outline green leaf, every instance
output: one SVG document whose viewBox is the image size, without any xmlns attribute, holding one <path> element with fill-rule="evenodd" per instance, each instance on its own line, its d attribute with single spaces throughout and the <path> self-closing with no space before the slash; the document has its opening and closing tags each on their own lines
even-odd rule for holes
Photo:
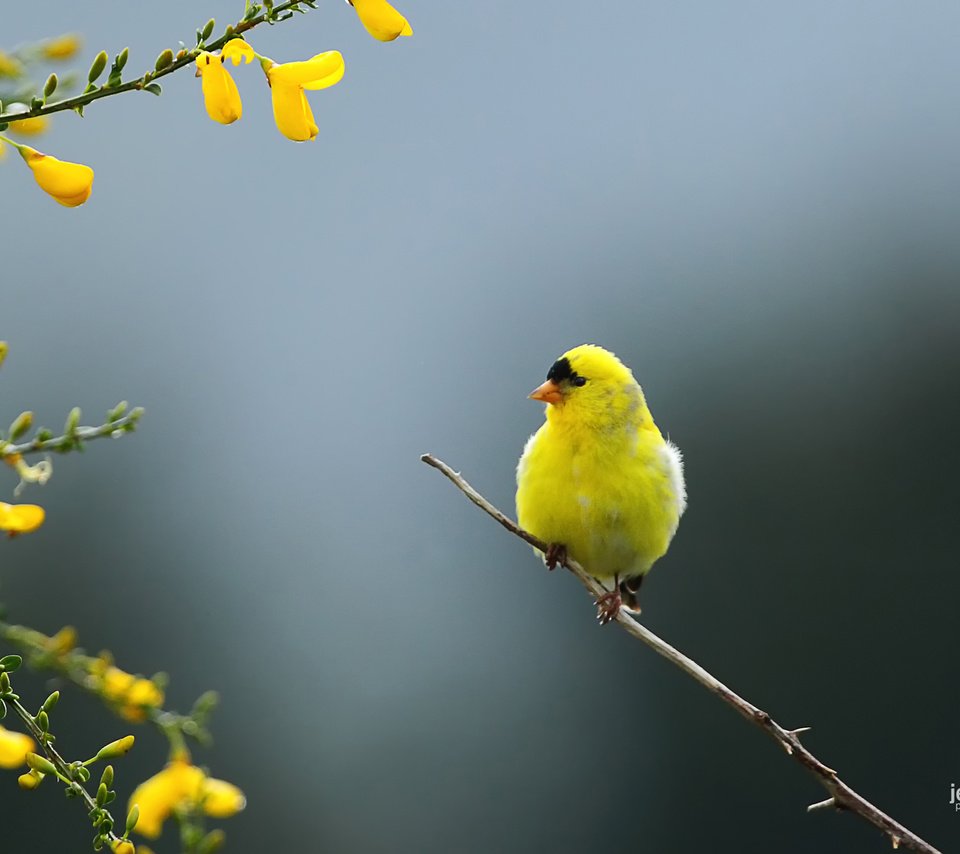
<svg viewBox="0 0 960 854">
<path fill-rule="evenodd" d="M 11 654 L 0 658 L 0 671 L 13 672 L 17 670 L 22 665 L 22 657 L 15 654 Z"/>
<path fill-rule="evenodd" d="M 157 82 L 152 82 L 143 87 L 143 90 L 159 97 L 162 93 L 162 87 Z M 116 420 L 115 418 L 110 420 Z"/>
</svg>

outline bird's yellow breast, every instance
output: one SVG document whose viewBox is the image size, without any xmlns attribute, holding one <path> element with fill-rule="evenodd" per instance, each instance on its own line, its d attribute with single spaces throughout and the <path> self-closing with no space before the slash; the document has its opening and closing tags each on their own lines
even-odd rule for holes
<svg viewBox="0 0 960 854">
<path fill-rule="evenodd" d="M 566 545 L 569 554 L 598 578 L 641 576 L 666 552 L 686 503 L 679 451 L 664 440 L 651 419 L 639 426 L 632 422 L 616 429 L 599 432 L 564 428 L 548 421 L 529 439 L 517 468 L 517 517 L 520 525 L 544 541 Z"/>
</svg>

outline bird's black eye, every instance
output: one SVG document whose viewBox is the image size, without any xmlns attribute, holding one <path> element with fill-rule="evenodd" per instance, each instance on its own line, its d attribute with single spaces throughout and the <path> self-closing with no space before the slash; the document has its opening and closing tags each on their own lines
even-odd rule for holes
<svg viewBox="0 0 960 854">
<path fill-rule="evenodd" d="M 571 377 L 571 382 L 574 386 L 581 387 L 585 385 L 588 380 L 584 377 L 574 374 L 572 378 Z"/>
</svg>

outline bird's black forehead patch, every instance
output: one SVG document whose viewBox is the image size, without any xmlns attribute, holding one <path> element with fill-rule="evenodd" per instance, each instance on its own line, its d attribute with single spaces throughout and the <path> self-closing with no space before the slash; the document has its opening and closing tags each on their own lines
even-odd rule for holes
<svg viewBox="0 0 960 854">
<path fill-rule="evenodd" d="M 555 362 L 551 367 L 547 375 L 547 379 L 556 383 L 567 381 L 571 381 L 578 376 L 573 370 L 569 361 L 566 357 L 562 357 Z"/>
</svg>

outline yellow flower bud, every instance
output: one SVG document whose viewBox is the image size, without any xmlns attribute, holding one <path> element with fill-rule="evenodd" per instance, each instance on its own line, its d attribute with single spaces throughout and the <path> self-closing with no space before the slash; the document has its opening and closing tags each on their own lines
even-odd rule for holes
<svg viewBox="0 0 960 854">
<path fill-rule="evenodd" d="M 304 91 L 323 89 L 334 85 L 342 79 L 345 68 L 342 55 L 337 51 L 329 51 L 317 55 L 306 61 L 275 64 L 268 61 L 263 65 L 270 84 L 274 117 L 277 127 L 282 134 L 293 141 L 306 141 L 314 139 L 319 132 Z"/>
<path fill-rule="evenodd" d="M 56 774 L 56 768 L 50 760 L 45 757 L 32 752 L 27 752 L 25 756 L 26 763 L 31 769 L 43 774 Z"/>
<path fill-rule="evenodd" d="M 202 50 L 196 60 L 197 74 L 201 79 L 205 107 L 210 118 L 220 124 L 230 124 L 242 117 L 242 102 L 235 82 L 223 64 L 223 57 Z"/>
<path fill-rule="evenodd" d="M 30 411 L 23 411 L 11 424 L 8 431 L 9 438 L 12 442 L 18 439 L 29 430 L 33 422 L 33 413 Z M 21 456 L 18 454 L 15 456 Z"/>
<path fill-rule="evenodd" d="M 59 160 L 55 157 L 41 153 L 27 146 L 20 146 L 19 152 L 32 171 L 39 186 L 60 204 L 69 207 L 75 207 L 83 204 L 90 195 L 95 174 L 89 166 Z"/>
<path fill-rule="evenodd" d="M 8 730 L 0 725 L 0 768 L 13 769 L 25 764 L 27 754 L 32 752 L 36 746 L 32 738 L 22 733 Z"/>
<path fill-rule="evenodd" d="M 32 532 L 41 526 L 46 514 L 41 506 L 27 504 L 21 505 L 12 505 L 0 501 L 0 531 L 5 531 L 11 536 Z"/>
<path fill-rule="evenodd" d="M 32 769 L 18 777 L 18 784 L 21 789 L 26 790 L 33 790 L 37 788 L 45 777 L 45 775 Z"/>
<path fill-rule="evenodd" d="M 135 737 L 132 735 L 127 735 L 102 747 L 91 762 L 119 757 L 126 755 L 134 747 Z"/>
<path fill-rule="evenodd" d="M 55 60 L 63 60 L 71 58 L 78 53 L 82 43 L 80 36 L 76 34 L 65 34 L 49 40 L 43 44 L 41 49 L 45 58 Z"/>
<path fill-rule="evenodd" d="M 354 7 L 363 26 L 375 39 L 386 42 L 394 40 L 400 36 L 412 36 L 413 32 L 409 23 L 398 11 L 385 0 L 348 0 Z"/>
<path fill-rule="evenodd" d="M 128 840 L 123 839 L 113 842 L 112 849 L 115 854 L 135 854 L 135 845 Z"/>
</svg>

